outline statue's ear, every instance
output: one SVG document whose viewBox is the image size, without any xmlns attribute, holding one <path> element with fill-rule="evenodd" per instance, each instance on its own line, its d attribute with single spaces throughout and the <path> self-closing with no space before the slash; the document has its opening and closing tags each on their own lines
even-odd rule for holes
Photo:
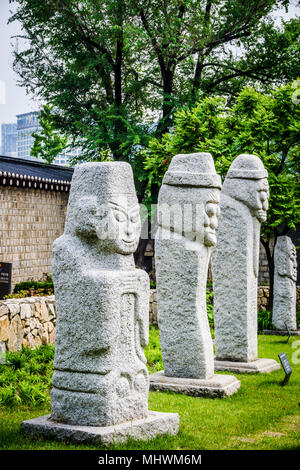
<svg viewBox="0 0 300 470">
<path fill-rule="evenodd" d="M 97 208 L 97 200 L 96 196 L 87 196 L 79 199 L 76 203 L 74 210 L 75 226 L 75 230 L 76 234 L 80 236 L 91 237 L 95 235 L 96 218 Z"/>
</svg>

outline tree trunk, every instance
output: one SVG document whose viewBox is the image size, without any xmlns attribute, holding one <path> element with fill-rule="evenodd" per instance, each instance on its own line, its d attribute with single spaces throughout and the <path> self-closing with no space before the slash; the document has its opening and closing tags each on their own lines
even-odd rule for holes
<svg viewBox="0 0 300 470">
<path fill-rule="evenodd" d="M 163 70 L 162 69 L 163 89 L 163 100 L 162 113 L 162 117 L 159 122 L 157 128 L 155 135 L 157 138 L 161 137 L 164 133 L 168 131 L 172 121 L 171 117 L 173 110 L 173 103 L 171 102 L 173 89 L 173 81 L 174 77 L 175 67 L 170 67 Z"/>
</svg>

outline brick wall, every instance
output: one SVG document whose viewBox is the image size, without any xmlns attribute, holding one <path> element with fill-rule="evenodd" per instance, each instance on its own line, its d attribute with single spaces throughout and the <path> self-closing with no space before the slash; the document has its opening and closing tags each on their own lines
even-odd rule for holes
<svg viewBox="0 0 300 470">
<path fill-rule="evenodd" d="M 68 197 L 68 193 L 25 188 L 9 187 L 0 186 L 0 262 L 6 262 L 13 263 L 13 271 L 12 286 L 19 282 L 33 278 L 38 281 L 44 273 L 51 273 L 52 253 L 52 242 L 63 233 Z"/>
</svg>

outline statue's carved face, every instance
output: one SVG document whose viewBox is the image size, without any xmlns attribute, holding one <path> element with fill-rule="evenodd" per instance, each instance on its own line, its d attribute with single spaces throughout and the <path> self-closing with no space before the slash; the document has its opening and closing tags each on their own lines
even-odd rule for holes
<svg viewBox="0 0 300 470">
<path fill-rule="evenodd" d="M 209 201 L 205 204 L 204 223 L 204 244 L 207 246 L 215 246 L 217 242 L 216 234 L 216 230 L 218 226 L 218 219 L 220 214 L 219 199 L 219 192 L 215 191 Z"/>
<path fill-rule="evenodd" d="M 225 180 L 223 188 L 224 193 L 235 199 L 244 203 L 249 209 L 252 215 L 257 218 L 259 222 L 264 222 L 267 217 L 269 191 L 269 187 L 267 178 L 257 179 L 259 180 L 249 179 L 243 179 L 241 178 L 231 179 L 230 178 Z"/>
<path fill-rule="evenodd" d="M 297 280 L 297 258 L 296 249 L 293 247 L 290 252 L 290 269 L 291 275 L 289 276 L 293 279 L 292 280 L 296 282 Z"/>
<path fill-rule="evenodd" d="M 76 212 L 77 214 L 76 233 L 85 238 L 93 238 L 99 240 L 103 251 L 122 254 L 130 254 L 134 253 L 138 245 L 141 228 L 139 210 L 139 206 L 135 198 L 118 197 L 112 198 L 106 203 L 98 203 L 97 198 L 92 196 L 88 198 L 82 198 L 78 203 Z"/>
<path fill-rule="evenodd" d="M 289 247 L 291 248 L 286 248 L 281 250 L 281 253 L 278 261 L 278 265 L 277 267 L 279 275 L 288 277 L 295 282 L 297 281 L 297 256 L 295 247 Z"/>
<path fill-rule="evenodd" d="M 261 223 L 266 221 L 267 215 L 268 205 L 269 191 L 269 187 L 267 179 L 257 180 L 256 197 L 257 201 L 256 208 L 254 212 L 254 214 Z"/>
<path fill-rule="evenodd" d="M 109 207 L 108 216 L 111 227 L 110 233 L 115 236 L 112 237 L 116 248 L 119 253 L 125 254 L 132 253 L 136 250 L 139 239 L 141 229 L 139 209 L 138 204 L 134 205 L 131 207 L 124 203 L 127 201 L 117 202 L 112 200 L 108 202 Z"/>
<path fill-rule="evenodd" d="M 190 188 L 184 190 L 178 191 L 178 197 L 172 197 L 171 203 L 166 202 L 163 204 L 159 204 L 158 211 L 158 224 L 166 230 L 159 235 L 165 239 L 177 239 L 185 238 L 188 242 L 188 246 L 194 248 L 189 242 L 195 242 L 209 247 L 216 245 L 216 229 L 218 225 L 218 219 L 220 212 L 219 204 L 220 196 L 220 189 L 211 187 L 196 187 L 192 189 Z"/>
</svg>

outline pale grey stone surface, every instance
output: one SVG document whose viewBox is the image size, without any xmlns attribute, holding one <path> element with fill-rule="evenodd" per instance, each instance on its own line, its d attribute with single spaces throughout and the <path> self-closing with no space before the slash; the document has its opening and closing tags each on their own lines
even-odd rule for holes
<svg viewBox="0 0 300 470">
<path fill-rule="evenodd" d="M 272 322 L 278 330 L 297 330 L 296 317 L 296 292 L 297 270 L 297 263 L 296 248 L 289 236 L 279 236 L 277 240 L 274 251 L 274 263 L 275 267 L 274 276 L 274 294 L 273 301 Z"/>
<path fill-rule="evenodd" d="M 180 393 L 197 397 L 203 396 L 213 398 L 224 398 L 237 392 L 240 387 L 240 381 L 233 376 L 227 375 L 214 374 L 210 379 L 195 379 L 185 378 L 169 377 L 165 376 L 164 371 L 161 371 L 149 376 L 150 380 L 150 389 L 156 391 L 170 391 L 176 393 Z"/>
<path fill-rule="evenodd" d="M 135 419 L 146 418 L 148 414 L 148 376 L 143 348 L 148 344 L 149 278 L 143 270 L 135 269 L 133 255 L 139 241 L 140 227 L 139 207 L 135 192 L 131 166 L 124 162 L 106 162 L 102 163 L 85 163 L 75 168 L 67 212 L 65 233 L 55 241 L 53 251 L 53 275 L 57 312 L 56 347 L 54 364 L 53 387 L 51 394 L 52 418 L 60 422 L 77 425 L 106 426 Z"/>
<path fill-rule="evenodd" d="M 221 193 L 220 206 L 221 212 L 217 234 L 218 243 L 213 252 L 212 261 L 214 299 L 215 343 L 216 360 L 245 362 L 257 360 L 257 283 L 259 255 L 260 223 L 266 220 L 266 212 L 268 208 L 268 202 L 269 190 L 266 171 L 261 161 L 257 156 L 244 154 L 237 157 L 232 164 L 225 179 Z"/>
<path fill-rule="evenodd" d="M 269 373 L 274 371 L 280 369 L 280 364 L 275 361 L 276 360 L 270 359 L 257 359 L 257 360 L 250 362 L 221 361 L 215 360 L 215 371 L 228 371 L 236 373 L 248 373 L 252 374 L 261 373 Z"/>
<path fill-rule="evenodd" d="M 206 284 L 211 248 L 216 242 L 215 230 L 219 213 L 219 196 L 221 185 L 220 177 L 216 173 L 212 157 L 207 153 L 175 155 L 163 180 L 158 199 L 158 227 L 155 244 L 155 253 L 158 311 L 158 321 L 165 374 L 171 377 L 210 378 L 214 375 L 213 346 L 206 312 Z"/>
<path fill-rule="evenodd" d="M 262 333 L 264 335 L 268 335 L 287 336 L 300 336 L 300 330 L 288 330 L 290 331 L 282 330 L 263 330 Z"/>
<path fill-rule="evenodd" d="M 176 435 L 179 427 L 179 419 L 178 414 L 172 413 L 165 413 L 149 411 L 148 416 L 144 418 L 105 427 L 89 426 L 69 425 L 53 421 L 49 415 L 36 418 L 23 422 L 21 428 L 25 434 L 43 436 L 59 440 L 77 442 L 77 443 L 88 442 L 94 444 L 114 444 L 124 442 L 129 438 L 137 440 L 148 440 L 164 434 Z"/>
</svg>

